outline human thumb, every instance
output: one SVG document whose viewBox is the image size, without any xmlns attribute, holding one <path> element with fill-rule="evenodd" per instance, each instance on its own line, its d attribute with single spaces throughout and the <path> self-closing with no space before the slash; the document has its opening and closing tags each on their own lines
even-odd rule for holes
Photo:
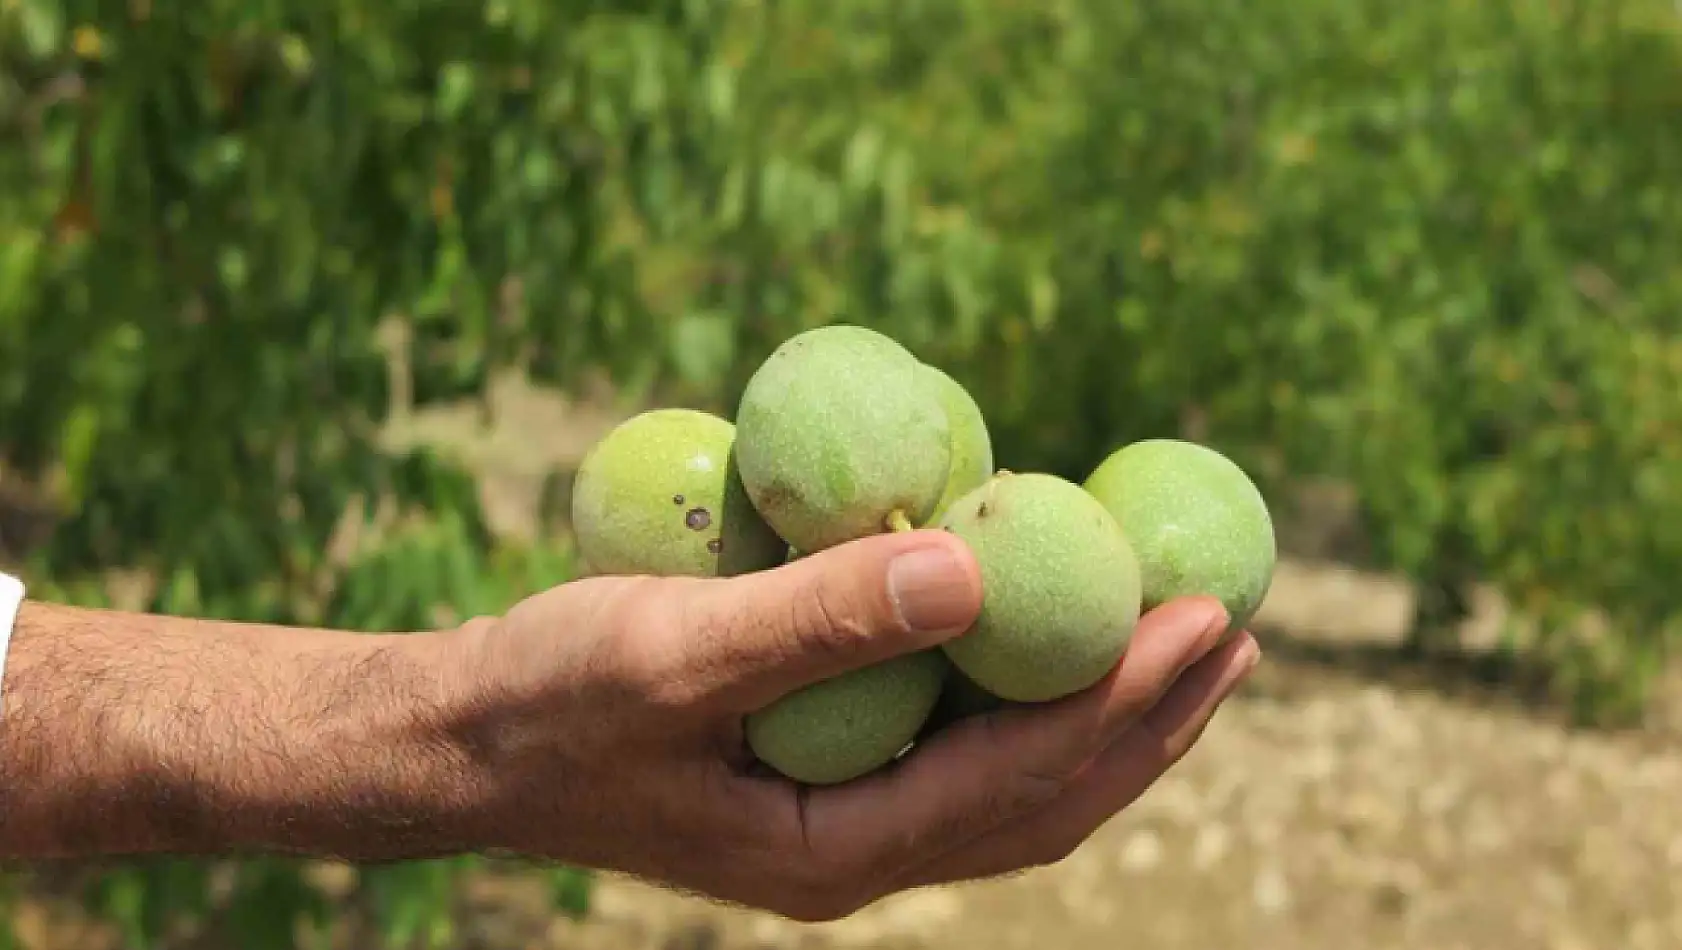
<svg viewBox="0 0 1682 950">
<path fill-rule="evenodd" d="M 968 629 L 980 610 L 982 596 L 980 570 L 968 546 L 947 532 L 922 530 L 864 538 L 809 555 L 775 569 L 712 582 L 693 589 L 697 601 L 686 606 L 684 640 L 699 653 L 689 668 L 706 670 L 720 700 L 735 711 L 750 712 L 806 685 L 901 654 L 933 646 Z"/>
</svg>

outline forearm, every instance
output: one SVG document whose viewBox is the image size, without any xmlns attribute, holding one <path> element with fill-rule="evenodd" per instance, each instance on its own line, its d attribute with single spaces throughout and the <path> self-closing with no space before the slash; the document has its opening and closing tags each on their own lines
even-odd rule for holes
<svg viewBox="0 0 1682 950">
<path fill-rule="evenodd" d="M 366 635 L 190 620 L 28 603 L 20 614 L 0 696 L 0 859 L 30 859 L 152 853 L 294 852 L 372 860 L 414 857 L 472 847 L 471 816 L 479 791 L 467 753 L 448 727 L 455 717 L 441 671 L 448 666 L 446 634 Z"/>
</svg>

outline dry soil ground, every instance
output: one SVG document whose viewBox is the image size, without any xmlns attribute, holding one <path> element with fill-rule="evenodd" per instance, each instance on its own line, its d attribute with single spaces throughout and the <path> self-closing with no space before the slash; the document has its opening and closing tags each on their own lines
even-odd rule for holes
<svg viewBox="0 0 1682 950">
<path fill-rule="evenodd" d="M 1394 581 L 1310 562 L 1286 560 L 1260 620 L 1267 659 L 1186 760 L 1152 791 L 1061 865 L 1007 880 L 900 895 L 835 925 L 804 926 L 672 895 L 628 881 L 607 880 L 597 890 L 595 914 L 584 924 L 556 919 L 529 880 L 476 880 L 461 947 L 477 950 L 865 950 L 1018 950 L 1111 950 L 1115 948 L 1301 950 L 1674 950 L 1682 947 L 1682 739 L 1668 728 L 1616 735 L 1570 732 L 1552 715 L 1483 693 L 1445 668 L 1407 667 L 1388 652 L 1407 611 L 1409 591 Z M 544 475 L 575 460 L 617 413 L 568 407 L 515 385 L 502 390 L 496 428 L 479 432 L 469 411 L 417 419 L 408 434 L 461 447 L 483 473 L 492 519 L 511 531 L 529 527 Z M 40 950 L 86 946 L 62 939 L 32 943 Z"/>
</svg>

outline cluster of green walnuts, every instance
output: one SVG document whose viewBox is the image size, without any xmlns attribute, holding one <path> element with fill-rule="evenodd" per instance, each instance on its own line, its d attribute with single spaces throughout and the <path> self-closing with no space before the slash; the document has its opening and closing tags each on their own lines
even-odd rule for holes
<svg viewBox="0 0 1682 950">
<path fill-rule="evenodd" d="M 746 740 L 759 760 L 792 779 L 811 784 L 837 784 L 865 775 L 905 755 L 931 726 L 1008 704 L 1050 702 L 1093 686 L 1121 661 L 1142 611 L 1176 597 L 1206 593 L 1224 602 L 1233 631 L 1249 621 L 1269 589 L 1277 555 L 1271 512 L 1244 470 L 1212 448 L 1180 440 L 1153 439 L 1122 446 L 1101 462 L 1081 486 L 1051 474 L 995 470 L 991 438 L 979 407 L 964 387 L 887 336 L 860 326 L 836 324 L 805 331 L 784 341 L 757 369 L 743 391 L 734 422 L 685 407 L 651 409 L 620 424 L 591 449 L 577 473 L 571 509 L 579 554 L 590 573 L 723 576 L 773 569 L 795 558 L 873 534 L 936 526 L 961 537 L 975 554 L 983 580 L 983 606 L 974 627 L 936 648 L 914 652 L 808 686 L 747 717 Z"/>
</svg>

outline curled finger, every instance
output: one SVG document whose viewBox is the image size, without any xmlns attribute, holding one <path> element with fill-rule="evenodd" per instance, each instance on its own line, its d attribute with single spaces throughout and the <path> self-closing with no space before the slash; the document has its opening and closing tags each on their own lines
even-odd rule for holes
<svg viewBox="0 0 1682 950">
<path fill-rule="evenodd" d="M 847 876 L 891 881 L 936 855 L 953 850 L 1016 817 L 1027 814 L 1061 796 L 1112 741 L 1154 706 L 1187 667 L 1201 657 L 1225 628 L 1227 615 L 1212 598 L 1189 598 L 1146 614 L 1122 662 L 1107 678 L 1085 692 L 1051 703 L 1011 708 L 958 723 L 924 741 L 896 765 L 855 782 L 809 791 L 802 829 L 810 848 Z"/>
<path fill-rule="evenodd" d="M 1083 770 L 1075 782 L 1024 820 L 1008 823 L 926 863 L 908 876 L 906 887 L 991 877 L 1062 860 L 1108 820 L 1136 800 L 1191 749 L 1222 702 L 1250 672 L 1260 655 L 1252 635 L 1241 631 L 1197 664 L 1146 714 Z"/>
</svg>

